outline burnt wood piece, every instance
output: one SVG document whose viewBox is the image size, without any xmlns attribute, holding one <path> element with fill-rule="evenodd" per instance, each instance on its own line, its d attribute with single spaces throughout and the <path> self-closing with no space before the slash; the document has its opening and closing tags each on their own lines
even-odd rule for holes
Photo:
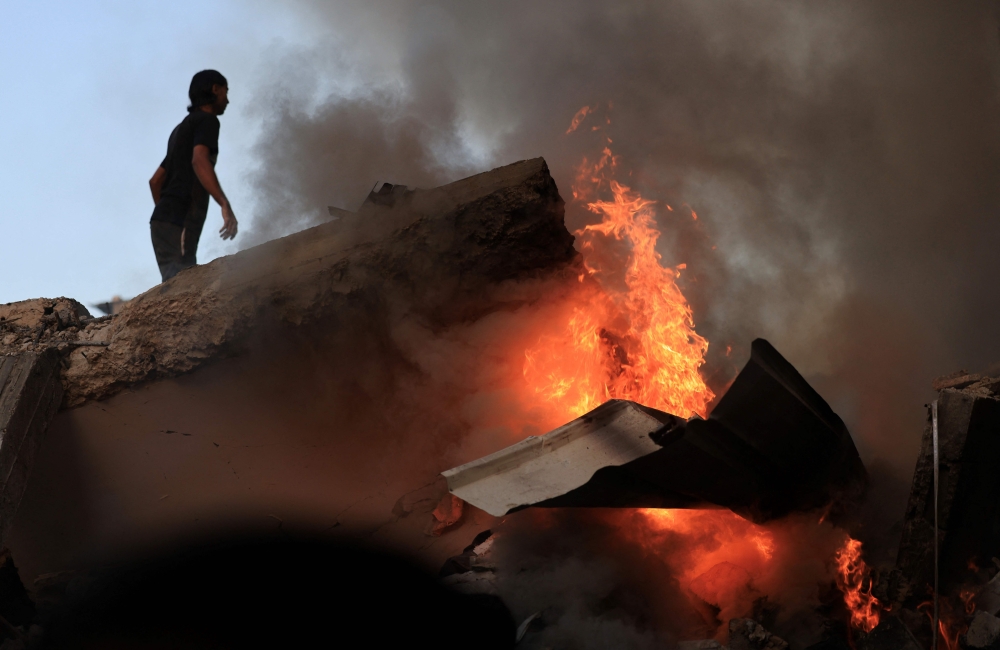
<svg viewBox="0 0 1000 650">
<path fill-rule="evenodd" d="M 62 388 L 59 378 L 59 358 L 55 349 L 41 353 L 26 353 L 10 356 L 0 356 L 0 545 L 4 541 L 25 489 L 36 452 L 51 419 L 59 407 L 62 397 Z"/>
<path fill-rule="evenodd" d="M 939 393 L 938 405 L 939 459 L 939 489 L 938 493 L 940 593 L 948 594 L 975 576 L 970 564 L 989 565 L 992 557 L 1000 556 L 1000 411 L 1000 400 L 981 394 L 946 388 Z M 931 413 L 928 408 L 928 417 L 911 489 L 896 566 L 909 584 L 909 600 L 916 602 L 927 598 L 933 583 L 934 514 L 933 509 L 933 459 Z"/>
<path fill-rule="evenodd" d="M 529 439 L 487 457 L 445 472 L 451 492 L 496 516 L 531 505 L 546 507 L 659 507 L 663 508 L 724 507 L 759 523 L 794 512 L 830 506 L 834 515 L 856 501 L 862 494 L 868 477 L 845 424 L 787 361 L 766 340 L 753 341 L 751 358 L 708 419 L 687 420 L 631 402 L 612 400 L 572 422 L 541 437 Z"/>
</svg>

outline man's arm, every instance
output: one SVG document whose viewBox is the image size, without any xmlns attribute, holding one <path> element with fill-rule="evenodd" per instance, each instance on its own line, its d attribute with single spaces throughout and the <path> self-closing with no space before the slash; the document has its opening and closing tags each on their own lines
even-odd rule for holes
<svg viewBox="0 0 1000 650">
<path fill-rule="evenodd" d="M 222 239 L 233 239 L 237 233 L 237 221 L 233 213 L 228 200 L 222 189 L 209 157 L 209 147 L 205 145 L 195 145 L 193 154 L 192 163 L 196 176 L 206 190 L 221 207 L 224 223 L 220 233 Z"/>
<path fill-rule="evenodd" d="M 162 188 L 165 180 L 166 172 L 164 168 L 159 166 L 149 181 L 150 188 L 154 202 L 154 205 L 159 203 Z"/>
</svg>

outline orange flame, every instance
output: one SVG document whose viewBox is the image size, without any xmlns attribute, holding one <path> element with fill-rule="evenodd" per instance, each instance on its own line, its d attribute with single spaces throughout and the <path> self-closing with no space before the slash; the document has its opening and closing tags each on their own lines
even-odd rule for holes
<svg viewBox="0 0 1000 650">
<path fill-rule="evenodd" d="M 610 399 L 627 399 L 684 417 L 706 414 L 707 406 L 714 396 L 699 373 L 709 342 L 695 332 L 691 308 L 676 283 L 683 265 L 673 268 L 663 266 L 656 246 L 660 233 L 655 224 L 654 202 L 612 179 L 607 184 L 611 193 L 611 200 L 592 200 L 585 206 L 603 219 L 578 231 L 584 272 L 578 278 L 582 284 L 579 303 L 575 305 L 561 334 L 541 337 L 536 346 L 525 351 L 524 376 L 534 393 L 565 416 L 577 417 Z M 592 165 L 586 161 L 580 166 L 573 194 L 579 201 L 594 196 L 617 165 L 617 159 L 606 146 L 600 159 Z"/>
<path fill-rule="evenodd" d="M 571 121 L 570 127 L 567 129 L 566 134 L 568 135 L 576 130 L 588 114 L 595 110 L 589 106 L 583 106 L 574 116 Z"/>
<path fill-rule="evenodd" d="M 960 650 L 959 637 L 968 631 L 968 624 L 962 613 L 955 611 L 954 604 L 950 599 L 942 598 L 939 602 L 940 608 L 937 626 L 938 637 L 941 642 L 938 647 L 947 650 Z M 963 591 L 958 595 L 963 604 L 963 610 L 966 615 L 972 614 L 975 610 L 974 593 L 970 591 Z M 933 601 L 928 600 L 917 606 L 917 610 L 923 612 L 933 623 Z"/>
<path fill-rule="evenodd" d="M 870 569 L 861 557 L 861 542 L 849 537 L 835 555 L 835 561 L 837 569 L 836 582 L 844 597 L 844 601 L 851 615 L 851 625 L 867 633 L 872 631 L 878 624 L 880 616 L 880 603 L 871 593 Z"/>
<path fill-rule="evenodd" d="M 682 417 L 705 416 L 714 395 L 700 375 L 709 342 L 695 332 L 692 309 L 676 283 L 686 265 L 664 266 L 656 247 L 660 233 L 656 226 L 656 204 L 613 178 L 621 160 L 610 149 L 611 139 L 603 135 L 605 145 L 596 161 L 585 158 L 577 169 L 571 196 L 602 220 L 577 231 L 582 269 L 562 326 L 524 351 L 523 375 L 533 403 L 549 407 L 552 424 L 561 424 L 593 409 L 608 399 L 629 399 Z M 745 616 L 757 594 L 757 576 L 778 575 L 773 532 L 725 510 L 670 510 L 640 509 L 626 516 L 633 522 L 622 530 L 648 552 L 666 558 L 665 544 L 681 539 L 686 550 L 678 555 L 674 573 L 687 590 L 731 617 Z M 868 567 L 861 558 L 861 543 L 849 538 L 836 553 L 836 580 L 851 613 L 852 625 L 869 633 L 879 622 L 880 603 L 872 594 Z M 824 558 L 839 544 L 839 536 L 829 524 L 818 532 L 830 539 Z M 572 133 L 594 109 L 588 106 L 576 113 L 566 133 Z M 664 205 L 673 219 L 678 214 L 668 205 Z M 685 204 L 694 220 L 697 212 Z M 831 567 L 820 561 L 824 573 Z M 822 528 L 825 515 L 815 525 Z"/>
</svg>

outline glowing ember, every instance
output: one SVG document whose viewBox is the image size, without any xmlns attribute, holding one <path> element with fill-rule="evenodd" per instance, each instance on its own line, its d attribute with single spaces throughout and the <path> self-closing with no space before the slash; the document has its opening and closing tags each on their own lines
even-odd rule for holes
<svg viewBox="0 0 1000 650">
<path fill-rule="evenodd" d="M 865 632 L 870 632 L 878 625 L 880 613 L 880 603 L 871 593 L 870 569 L 861 557 L 861 542 L 849 537 L 835 555 L 835 561 L 837 569 L 836 582 L 844 597 L 845 604 L 850 612 L 852 626 Z"/>
<path fill-rule="evenodd" d="M 532 391 L 565 416 L 576 417 L 611 399 L 627 399 L 684 417 L 706 414 L 706 407 L 714 396 L 699 373 L 709 342 L 695 332 L 691 308 L 676 283 L 684 264 L 674 268 L 663 267 L 656 245 L 660 233 L 655 224 L 654 202 L 642 198 L 638 193 L 612 179 L 606 183 L 612 199 L 589 201 L 586 208 L 602 217 L 602 221 L 577 231 L 583 263 L 579 298 L 562 333 L 541 338 L 536 346 L 525 351 L 524 375 Z M 601 159 L 593 166 L 584 161 L 574 188 L 574 197 L 592 197 L 615 168 L 615 157 L 607 147 Z"/>
</svg>

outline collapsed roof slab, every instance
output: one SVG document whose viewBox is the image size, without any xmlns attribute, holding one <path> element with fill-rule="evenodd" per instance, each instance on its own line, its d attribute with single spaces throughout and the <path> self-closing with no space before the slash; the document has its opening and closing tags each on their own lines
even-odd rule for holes
<svg viewBox="0 0 1000 650">
<path fill-rule="evenodd" d="M 853 502 L 862 495 L 867 477 L 855 445 L 843 422 L 787 361 L 766 340 L 753 341 L 751 358 L 708 419 L 694 418 L 687 420 L 631 402 L 614 399 L 585 415 L 541 437 L 531 438 L 481 459 L 444 472 L 452 493 L 496 516 L 533 505 L 547 507 L 726 507 L 758 523 L 794 512 Z"/>
<path fill-rule="evenodd" d="M 58 315 L 60 306 L 47 303 L 28 327 L 24 304 L 8 306 L 13 344 L 0 344 L 62 349 L 67 406 L 53 417 L 7 542 L 28 585 L 37 574 L 84 565 L 91 560 L 184 534 L 212 534 L 229 525 L 247 525 L 253 530 L 352 535 L 402 551 L 435 569 L 447 558 L 460 552 L 474 533 L 493 525 L 492 517 L 471 507 L 444 531 L 434 514 L 440 502 L 453 503 L 437 473 L 457 462 L 468 432 L 458 424 L 428 425 L 429 419 L 447 420 L 433 406 L 413 403 L 408 389 L 434 372 L 415 363 L 406 329 L 415 323 L 421 333 L 489 325 L 524 304 L 542 300 L 552 288 L 576 281 L 574 240 L 563 224 L 563 202 L 543 159 L 520 162 L 438 188 L 407 193 L 405 205 L 365 205 L 358 213 L 185 271 L 134 300 L 119 315 L 78 324 L 45 321 L 46 308 Z"/>
<path fill-rule="evenodd" d="M 563 224 L 564 205 L 543 158 L 518 162 L 437 188 L 408 192 L 406 201 L 391 205 L 367 203 L 357 213 L 188 269 L 132 300 L 106 327 L 81 333 L 69 343 L 68 367 L 63 373 L 66 406 L 75 406 L 92 399 L 103 399 L 139 382 L 186 373 L 214 359 L 231 356 L 245 350 L 257 332 L 271 324 L 298 326 L 325 325 L 352 321 L 359 312 L 405 310 L 437 326 L 472 317 L 491 308 L 483 292 L 489 285 L 559 268 L 576 258 L 573 239 Z"/>
</svg>

